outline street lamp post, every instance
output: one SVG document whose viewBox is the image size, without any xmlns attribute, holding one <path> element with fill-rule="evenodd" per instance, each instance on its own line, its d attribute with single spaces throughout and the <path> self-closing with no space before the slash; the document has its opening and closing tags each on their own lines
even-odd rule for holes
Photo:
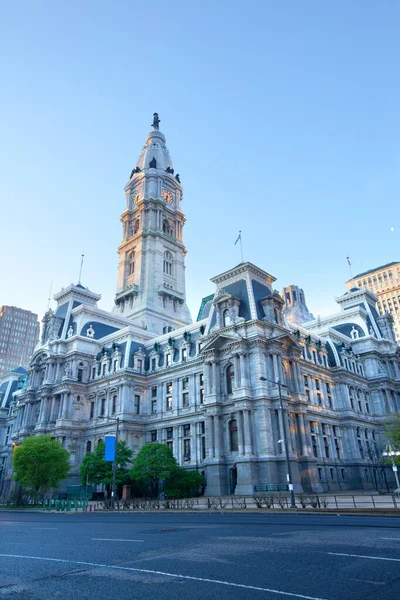
<svg viewBox="0 0 400 600">
<path fill-rule="evenodd" d="M 116 481 L 117 459 L 117 448 L 119 433 L 119 421 L 120 421 L 119 417 L 114 418 L 109 416 L 105 417 L 101 416 L 98 418 L 103 418 L 116 421 L 115 449 L 115 454 L 114 459 L 112 463 L 112 473 L 111 496 L 111 508 L 114 509 L 115 503 Z"/>
<path fill-rule="evenodd" d="M 288 437 L 287 435 L 285 421 L 284 417 L 282 396 L 281 389 L 282 385 L 279 380 L 277 381 L 272 380 L 265 377 L 260 377 L 260 381 L 267 381 L 272 383 L 278 386 L 279 399 L 282 418 L 282 424 L 283 428 L 282 435 L 284 445 L 286 462 L 287 476 L 287 481 L 290 493 L 291 504 L 291 508 L 296 508 L 295 499 L 292 480 L 291 467 L 289 457 L 288 443 L 287 441 Z"/>
<path fill-rule="evenodd" d="M 392 465 L 392 469 L 395 477 L 396 482 L 396 486 L 397 486 L 395 490 L 396 493 L 400 493 L 400 485 L 397 470 L 398 472 L 397 466 L 395 463 L 394 457 L 396 456 L 400 456 L 400 451 L 396 451 L 391 443 L 389 442 L 386 447 L 386 451 L 382 453 L 383 456 L 387 456 L 391 458 Z"/>
</svg>

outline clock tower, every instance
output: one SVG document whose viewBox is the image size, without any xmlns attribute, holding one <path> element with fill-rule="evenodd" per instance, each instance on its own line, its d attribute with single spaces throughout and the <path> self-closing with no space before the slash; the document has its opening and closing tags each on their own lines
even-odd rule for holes
<svg viewBox="0 0 400 600">
<path fill-rule="evenodd" d="M 175 172 L 166 144 L 165 136 L 159 131 L 159 118 L 156 112 L 153 117 L 153 129 L 147 136 L 146 141 L 135 167 L 125 188 L 126 208 L 121 217 L 123 236 L 118 252 L 119 257 L 117 289 L 114 312 L 118 312 L 156 335 L 163 334 L 191 323 L 191 316 L 186 304 L 185 283 L 185 258 L 186 250 L 183 243 L 182 232 L 185 221 L 181 208 L 183 193 L 179 177 Z"/>
</svg>

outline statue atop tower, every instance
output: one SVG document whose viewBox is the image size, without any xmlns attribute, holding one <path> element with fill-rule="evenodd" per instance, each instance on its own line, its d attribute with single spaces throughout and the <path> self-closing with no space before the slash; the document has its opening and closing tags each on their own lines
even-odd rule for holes
<svg viewBox="0 0 400 600">
<path fill-rule="evenodd" d="M 121 217 L 123 229 L 123 238 L 118 250 L 119 258 L 117 291 L 114 312 L 118 312 L 156 335 L 168 332 L 191 323 L 190 313 L 186 304 L 185 277 L 185 258 L 186 252 L 182 235 L 185 219 L 181 209 L 183 191 L 179 176 L 174 176 L 174 167 L 166 143 L 165 136 L 159 130 L 160 120 L 157 113 L 153 113 L 152 131 L 148 133 L 145 144 L 125 188 L 126 208 Z"/>
<path fill-rule="evenodd" d="M 155 130 L 159 130 L 159 126 L 160 120 L 158 116 L 158 113 L 154 113 L 153 116 L 153 121 L 152 126 L 154 129 Z"/>
</svg>

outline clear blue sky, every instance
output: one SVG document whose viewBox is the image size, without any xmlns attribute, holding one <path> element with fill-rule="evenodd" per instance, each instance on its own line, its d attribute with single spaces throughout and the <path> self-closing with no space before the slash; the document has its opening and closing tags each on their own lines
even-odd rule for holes
<svg viewBox="0 0 400 600">
<path fill-rule="evenodd" d="M 334 296 L 340 295 L 349 276 L 345 256 L 350 255 L 355 273 L 399 258 L 400 123 L 399 34 L 400 6 L 396 1 L 343 0 L 240 1 L 187 1 L 17 0 L 2 3 L 0 26 L 0 138 L 1 258 L 0 303 L 17 305 L 44 314 L 51 280 L 54 292 L 77 280 L 82 249 L 86 255 L 82 282 L 103 296 L 100 307 L 111 309 L 116 286 L 117 248 L 121 238 L 120 215 L 124 208 L 124 186 L 140 152 L 156 110 L 174 163 L 184 185 L 185 241 L 187 248 L 187 296 L 194 319 L 202 296 L 214 291 L 208 279 L 240 262 L 239 247 L 233 245 L 240 228 L 243 233 L 244 257 L 277 277 L 276 288 L 293 283 L 304 288 L 310 309 L 317 315 L 335 310 Z"/>
</svg>

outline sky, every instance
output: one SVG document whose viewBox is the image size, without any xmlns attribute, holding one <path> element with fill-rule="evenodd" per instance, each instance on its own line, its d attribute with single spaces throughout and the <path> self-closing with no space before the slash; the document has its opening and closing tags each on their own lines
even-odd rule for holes
<svg viewBox="0 0 400 600">
<path fill-rule="evenodd" d="M 304 289 L 309 309 L 317 316 L 336 311 L 335 296 L 341 295 L 350 276 L 346 259 L 349 255 L 354 274 L 399 259 L 400 118 L 399 37 L 400 4 L 394 1 L 346 0 L 220 1 L 155 0 L 151 2 L 87 0 L 2 0 L 0 24 L 0 303 L 18 306 L 44 315 L 52 285 L 52 294 L 78 280 L 81 254 L 85 256 L 81 283 L 103 296 L 99 307 L 111 310 L 116 287 L 118 257 L 116 251 L 121 239 L 120 216 L 126 206 L 123 191 L 150 129 L 153 112 L 158 112 L 176 172 L 180 174 L 184 190 L 187 301 L 195 320 L 202 298 L 215 290 L 209 279 L 241 262 L 239 244 L 233 245 L 241 229 L 244 257 L 277 278 L 276 289 L 295 283 Z"/>
</svg>

